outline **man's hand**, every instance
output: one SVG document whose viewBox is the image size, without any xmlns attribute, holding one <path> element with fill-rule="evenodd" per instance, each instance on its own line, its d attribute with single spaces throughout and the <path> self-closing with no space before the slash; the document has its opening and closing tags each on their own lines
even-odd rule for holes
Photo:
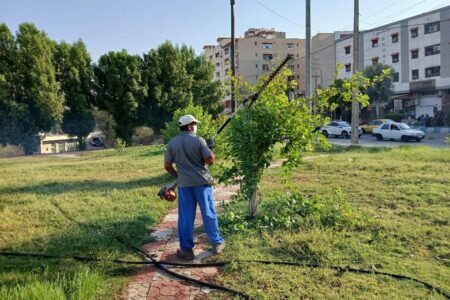
<svg viewBox="0 0 450 300">
<path fill-rule="evenodd" d="M 206 141 L 207 145 L 210 150 L 214 150 L 213 149 L 215 145 L 215 143 L 213 139 L 212 138 L 208 138 Z"/>
<path fill-rule="evenodd" d="M 164 166 L 166 171 L 170 174 L 175 177 L 177 177 L 177 172 L 174 168 L 172 162 L 165 162 Z"/>
</svg>

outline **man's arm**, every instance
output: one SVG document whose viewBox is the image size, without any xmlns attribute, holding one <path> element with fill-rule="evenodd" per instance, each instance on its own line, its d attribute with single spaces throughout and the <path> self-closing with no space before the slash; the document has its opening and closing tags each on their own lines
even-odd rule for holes
<svg viewBox="0 0 450 300">
<path fill-rule="evenodd" d="M 175 177 L 177 177 L 177 171 L 174 169 L 173 164 L 172 162 L 165 162 L 164 167 L 166 171 L 170 174 Z"/>
<path fill-rule="evenodd" d="M 205 163 L 209 165 L 213 165 L 213 164 L 215 160 L 215 156 L 213 152 L 211 150 L 211 155 L 205 158 Z"/>
</svg>

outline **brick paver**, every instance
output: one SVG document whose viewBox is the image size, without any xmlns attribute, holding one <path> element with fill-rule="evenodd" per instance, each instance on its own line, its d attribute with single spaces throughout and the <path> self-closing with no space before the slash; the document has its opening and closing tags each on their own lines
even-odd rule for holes
<svg viewBox="0 0 450 300">
<path fill-rule="evenodd" d="M 138 271 L 131 279 L 123 294 L 123 299 L 132 300 L 176 299 L 179 300 L 204 299 L 212 291 L 207 288 L 195 286 L 168 275 L 153 266 L 145 266 Z M 161 223 L 156 226 L 150 234 L 156 241 L 143 245 L 141 247 L 156 259 L 177 262 L 186 262 L 177 258 L 175 253 L 179 246 L 177 231 L 177 225 L 178 213 L 177 209 L 172 209 L 166 216 Z M 180 274 L 199 280 L 206 280 L 220 271 L 217 267 L 194 268 L 180 268 L 167 266 L 169 269 Z M 195 255 L 194 263 L 198 263 L 213 254 L 208 248 L 206 233 L 196 234 L 196 245 L 194 251 Z M 221 203 L 231 200 L 238 190 L 238 186 L 218 186 L 214 188 L 214 196 L 217 208 Z M 202 224 L 201 214 L 198 208 L 196 218 L 196 225 Z"/>
</svg>

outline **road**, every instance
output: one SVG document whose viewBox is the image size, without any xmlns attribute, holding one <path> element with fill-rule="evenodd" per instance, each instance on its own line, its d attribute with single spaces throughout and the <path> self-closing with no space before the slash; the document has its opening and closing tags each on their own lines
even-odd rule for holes
<svg viewBox="0 0 450 300">
<path fill-rule="evenodd" d="M 446 144 L 445 141 L 447 134 L 439 134 L 427 133 L 425 138 L 420 142 L 412 142 L 390 141 L 386 140 L 382 141 L 377 141 L 376 138 L 369 134 L 365 134 L 360 137 L 359 142 L 360 146 L 365 147 L 396 147 L 404 145 L 415 146 L 429 146 L 435 148 L 442 148 L 446 147 L 450 148 L 450 144 Z M 351 144 L 351 140 L 338 137 L 329 137 L 328 142 L 335 145 L 345 146 L 349 146 Z"/>
</svg>

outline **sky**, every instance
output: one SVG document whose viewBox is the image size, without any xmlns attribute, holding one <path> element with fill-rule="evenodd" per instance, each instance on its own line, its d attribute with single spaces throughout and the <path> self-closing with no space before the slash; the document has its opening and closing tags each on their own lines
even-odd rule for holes
<svg viewBox="0 0 450 300">
<path fill-rule="evenodd" d="M 12 32 L 16 32 L 20 23 L 31 22 L 47 33 L 50 38 L 59 41 L 73 42 L 81 38 L 85 42 L 93 60 L 97 61 L 102 54 L 123 49 L 133 54 L 142 54 L 168 40 L 176 44 L 186 44 L 193 47 L 198 55 L 205 44 L 215 44 L 217 37 L 230 35 L 230 0 L 224 0 L 90 0 L 0 0 L 0 23 L 6 23 Z M 251 27 L 264 27 L 286 32 L 287 37 L 305 38 L 305 0 L 236 0 L 235 15 L 236 37 L 242 36 L 245 30 Z M 360 29 L 368 29 L 449 5 L 450 0 L 360 0 Z M 321 32 L 330 32 L 342 30 L 353 30 L 353 0 L 311 0 L 311 9 L 312 35 Z"/>
</svg>

